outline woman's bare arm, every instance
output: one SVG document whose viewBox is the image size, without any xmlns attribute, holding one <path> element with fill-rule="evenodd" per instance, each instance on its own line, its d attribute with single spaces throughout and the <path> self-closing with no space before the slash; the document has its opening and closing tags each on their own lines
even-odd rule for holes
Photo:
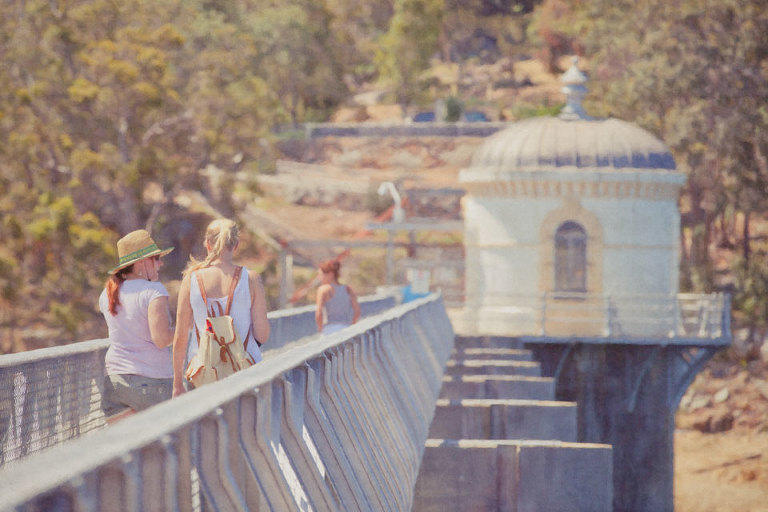
<svg viewBox="0 0 768 512">
<path fill-rule="evenodd" d="M 182 281 L 179 291 L 175 332 L 173 338 L 173 396 L 180 395 L 186 391 L 183 385 L 184 375 L 183 375 L 186 356 L 189 333 L 193 323 L 193 315 L 190 300 L 190 276 L 186 275 Z"/>
<path fill-rule="evenodd" d="M 252 307 L 251 311 L 253 331 L 254 337 L 262 344 L 267 343 L 270 333 L 270 327 L 267 315 L 267 306 L 264 288 L 259 273 L 253 272 L 249 274 L 249 281 L 251 293 L 251 301 Z"/>
<path fill-rule="evenodd" d="M 173 330 L 170 313 L 169 304 L 169 299 L 166 295 L 153 299 L 150 303 L 148 309 L 148 318 L 150 334 L 153 343 L 159 348 L 163 348 L 170 345 L 173 339 Z"/>
<path fill-rule="evenodd" d="M 357 297 L 355 293 L 351 288 L 352 287 L 346 286 L 350 297 L 350 302 L 353 309 L 354 314 L 352 323 L 356 323 L 359 319 L 361 315 L 361 311 Z"/>
<path fill-rule="evenodd" d="M 316 305 L 315 318 L 318 331 L 321 332 L 323 327 L 323 307 L 328 295 L 328 290 L 331 289 L 329 285 L 325 284 L 318 287 L 316 294 Z"/>
</svg>

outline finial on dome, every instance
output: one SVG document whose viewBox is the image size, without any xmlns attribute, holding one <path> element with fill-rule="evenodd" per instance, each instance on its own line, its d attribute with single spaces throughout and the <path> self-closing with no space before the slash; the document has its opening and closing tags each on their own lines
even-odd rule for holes
<svg viewBox="0 0 768 512">
<path fill-rule="evenodd" d="M 566 96 L 566 104 L 560 113 L 558 117 L 565 120 L 587 120 L 591 119 L 584 110 L 581 103 L 588 90 L 584 84 L 587 82 L 587 76 L 578 68 L 578 57 L 574 56 L 572 59 L 572 66 L 561 76 L 561 81 L 565 84 L 561 90 Z"/>
</svg>

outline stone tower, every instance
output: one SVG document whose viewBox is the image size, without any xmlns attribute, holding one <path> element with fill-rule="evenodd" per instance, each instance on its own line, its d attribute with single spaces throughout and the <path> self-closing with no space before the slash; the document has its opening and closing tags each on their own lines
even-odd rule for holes
<svg viewBox="0 0 768 512">
<path fill-rule="evenodd" d="M 475 153 L 470 167 L 461 171 L 460 180 L 467 191 L 464 203 L 466 266 L 466 306 L 460 321 L 465 332 L 506 335 L 528 334 L 604 336 L 609 333 L 633 336 L 665 336 L 676 329 L 675 298 L 678 292 L 680 215 L 677 200 L 686 176 L 676 170 L 674 159 L 665 144 L 644 129 L 619 119 L 590 119 L 581 106 L 586 78 L 575 63 L 562 77 L 567 103 L 559 117 L 538 117 L 516 122 L 490 137 Z"/>
</svg>

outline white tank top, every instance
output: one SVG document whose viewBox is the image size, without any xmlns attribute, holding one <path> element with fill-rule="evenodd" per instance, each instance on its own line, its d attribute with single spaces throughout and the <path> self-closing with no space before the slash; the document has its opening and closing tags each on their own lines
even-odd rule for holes
<svg viewBox="0 0 768 512">
<path fill-rule="evenodd" d="M 243 343 L 251 325 L 251 298 L 250 294 L 248 270 L 244 267 L 234 292 L 230 311 L 230 315 L 233 319 L 235 328 Z M 204 304 L 197 280 L 196 271 L 190 275 L 190 301 L 193 313 L 194 321 L 197 331 L 201 333 L 205 331 L 205 322 L 212 304 L 217 303 L 221 305 L 222 310 L 226 309 L 227 296 L 215 298 L 207 297 L 207 304 Z M 260 362 L 263 357 L 251 331 L 246 349 L 253 357 L 255 362 Z M 198 351 L 197 336 L 193 333 L 190 337 L 187 360 L 191 359 Z M 219 311 L 217 306 L 214 311 Z"/>
</svg>

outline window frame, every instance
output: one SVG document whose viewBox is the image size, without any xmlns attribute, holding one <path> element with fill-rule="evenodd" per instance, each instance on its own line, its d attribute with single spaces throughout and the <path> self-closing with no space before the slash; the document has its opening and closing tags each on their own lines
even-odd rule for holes
<svg viewBox="0 0 768 512">
<path fill-rule="evenodd" d="M 576 298 L 587 293 L 588 287 L 588 233 L 582 224 L 573 220 L 566 220 L 559 225 L 555 231 L 553 248 L 554 292 L 560 295 L 567 294 L 573 294 Z"/>
</svg>

